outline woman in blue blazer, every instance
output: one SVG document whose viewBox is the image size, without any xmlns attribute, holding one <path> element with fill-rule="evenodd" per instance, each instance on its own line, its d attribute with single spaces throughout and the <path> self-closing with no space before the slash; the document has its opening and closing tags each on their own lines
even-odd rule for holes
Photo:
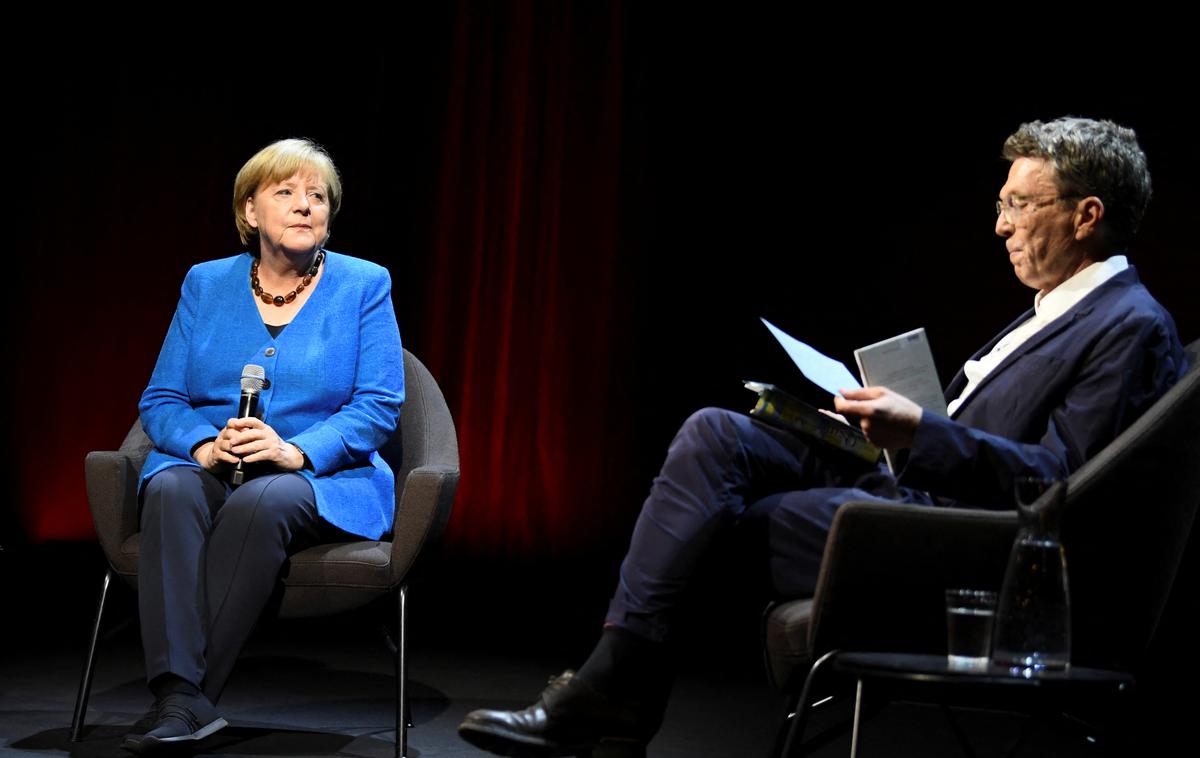
<svg viewBox="0 0 1200 758">
<path fill-rule="evenodd" d="M 128 736 L 123 746 L 140 754 L 202 739 L 226 724 L 214 706 L 240 650 L 271 593 L 286 555 L 316 542 L 357 537 L 377 539 L 390 530 L 394 507 L 393 474 L 377 452 L 395 430 L 404 394 L 402 352 L 385 268 L 323 249 L 342 194 L 337 170 L 323 149 L 307 140 L 284 140 L 265 147 L 244 165 L 235 180 L 234 213 L 239 232 L 253 252 L 194 266 L 185 278 L 176 312 L 140 408 L 142 424 L 155 446 L 142 471 L 139 603 L 147 676 L 156 704 Z M 240 377 L 249 363 L 264 368 L 257 417 L 237 419 Z M 231 472 L 240 461 L 248 476 L 244 484 L 233 486 Z"/>
</svg>

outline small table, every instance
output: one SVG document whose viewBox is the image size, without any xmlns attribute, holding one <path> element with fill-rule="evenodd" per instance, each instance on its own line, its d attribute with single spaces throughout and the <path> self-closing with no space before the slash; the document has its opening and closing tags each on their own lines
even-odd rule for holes
<svg viewBox="0 0 1200 758">
<path fill-rule="evenodd" d="M 850 758 L 857 758 L 857 751 L 864 681 L 874 680 L 933 687 L 939 691 L 952 687 L 956 693 L 971 690 L 990 693 L 989 701 L 1004 700 L 1009 693 L 1026 698 L 1035 691 L 1056 704 L 1069 697 L 1118 697 L 1133 690 L 1134 678 L 1123 672 L 1072 666 L 1062 670 L 1030 672 L 989 663 L 986 668 L 964 669 L 952 666 L 946 655 L 930 655 L 872 652 L 846 652 L 838 654 L 834 662 L 834 670 L 856 677 L 857 682 Z M 970 753 L 961 733 L 955 732 Z"/>
</svg>

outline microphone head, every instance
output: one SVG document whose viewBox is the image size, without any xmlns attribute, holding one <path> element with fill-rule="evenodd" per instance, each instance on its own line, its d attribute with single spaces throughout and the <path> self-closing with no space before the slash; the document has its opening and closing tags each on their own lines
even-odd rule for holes
<svg viewBox="0 0 1200 758">
<path fill-rule="evenodd" d="M 253 392 L 257 393 L 263 389 L 265 377 L 265 369 L 261 366 L 253 364 L 246 364 L 243 369 L 241 379 L 241 389 L 245 392 Z"/>
</svg>

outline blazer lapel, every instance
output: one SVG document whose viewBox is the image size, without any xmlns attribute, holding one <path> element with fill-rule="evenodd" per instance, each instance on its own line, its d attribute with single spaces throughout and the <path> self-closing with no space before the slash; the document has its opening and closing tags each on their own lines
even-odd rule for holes
<svg viewBox="0 0 1200 758">
<path fill-rule="evenodd" d="M 984 390 L 986 386 L 1012 366 L 1017 359 L 1058 335 L 1078 320 L 1087 316 L 1095 307 L 1093 303 L 1085 301 L 1038 331 L 1014 350 L 984 378 L 957 410 L 956 416 L 960 415 L 965 407 Z"/>
<path fill-rule="evenodd" d="M 1035 315 L 1034 309 L 1030 308 L 1018 317 L 967 360 L 978 360 L 983 356 L 989 353 L 1002 338 Z M 945 390 L 945 395 L 947 402 L 954 400 L 961 394 L 967 383 L 967 379 L 963 368 L 960 368 Z"/>
<path fill-rule="evenodd" d="M 1037 332 L 1011 353 L 986 376 L 957 410 L 957 418 L 987 384 L 1010 367 L 1020 357 L 1055 337 L 1077 321 L 1088 316 L 1098 307 L 1107 307 L 1107 300 L 1120 291 L 1139 282 L 1135 268 L 1131 264 L 1127 269 L 1115 275 L 1100 285 L 1067 312 Z M 994 338 L 971 358 L 975 360 L 990 351 L 1002 338 L 1033 315 L 1034 311 L 1030 309 Z M 952 400 L 960 395 L 966 383 L 965 373 L 961 369 L 947 388 L 947 400 Z"/>
</svg>

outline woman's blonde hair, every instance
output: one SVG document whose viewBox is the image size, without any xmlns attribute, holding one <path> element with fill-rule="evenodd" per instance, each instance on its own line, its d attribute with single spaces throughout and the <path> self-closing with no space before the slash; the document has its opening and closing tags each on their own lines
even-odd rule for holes
<svg viewBox="0 0 1200 758">
<path fill-rule="evenodd" d="M 246 217 L 246 203 L 263 185 L 285 180 L 307 167 L 317 173 L 326 185 L 331 221 L 339 211 L 342 193 L 339 174 L 327 152 L 318 144 L 310 140 L 293 138 L 277 141 L 263 148 L 248 160 L 239 171 L 235 180 L 233 199 L 235 222 L 242 242 L 248 244 L 257 236 L 257 229 L 251 227 Z"/>
</svg>

